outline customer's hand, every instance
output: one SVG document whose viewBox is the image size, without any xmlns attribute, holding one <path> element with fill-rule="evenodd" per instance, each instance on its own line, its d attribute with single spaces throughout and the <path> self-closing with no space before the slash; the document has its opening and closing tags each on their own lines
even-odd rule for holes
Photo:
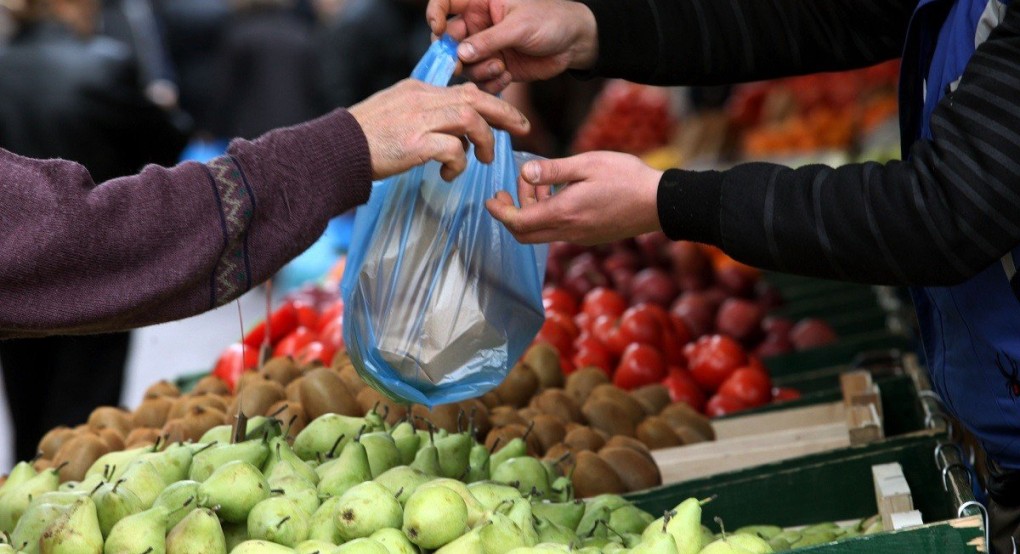
<svg viewBox="0 0 1020 554">
<path fill-rule="evenodd" d="M 527 162 L 522 168 L 519 189 L 520 208 L 514 205 L 511 195 L 501 192 L 485 204 L 494 217 L 505 225 L 521 243 L 565 241 L 588 245 L 604 243 L 661 229 L 657 209 L 657 191 L 662 172 L 649 167 L 636 157 L 612 152 L 593 152 L 562 159 Z M 567 185 L 554 194 L 550 195 L 550 186 L 558 183 Z"/>
<path fill-rule="evenodd" d="M 466 169 L 468 140 L 474 144 L 477 159 L 488 164 L 494 159 L 494 139 L 490 126 L 518 134 L 525 134 L 531 127 L 525 116 L 512 106 L 470 84 L 448 87 L 438 87 L 407 79 L 351 107 L 349 111 L 361 126 L 367 138 L 371 157 L 373 180 L 400 173 L 432 159 L 442 162 L 441 176 L 449 181 Z"/>
<path fill-rule="evenodd" d="M 499 92 L 512 81 L 529 81 L 551 78 L 569 69 L 588 69 L 594 64 L 598 54 L 597 30 L 594 15 L 583 3 L 565 0 L 430 0 L 425 14 L 433 33 L 438 36 L 445 32 L 461 42 L 457 53 L 464 65 L 466 76 L 488 92 Z M 448 16 L 458 16 L 448 21 Z"/>
</svg>

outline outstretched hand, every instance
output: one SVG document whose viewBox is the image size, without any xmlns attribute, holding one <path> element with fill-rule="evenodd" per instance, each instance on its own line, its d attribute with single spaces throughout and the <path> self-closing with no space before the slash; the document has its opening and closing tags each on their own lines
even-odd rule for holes
<svg viewBox="0 0 1020 554">
<path fill-rule="evenodd" d="M 589 69 L 597 57 L 597 32 L 594 14 L 582 3 L 566 0 L 430 0 L 426 12 L 429 25 L 436 36 L 446 33 L 461 42 L 457 53 L 464 66 L 464 74 L 487 92 L 499 92 L 513 81 L 529 81 L 551 78 L 569 69 Z"/>
<path fill-rule="evenodd" d="M 502 191 L 486 203 L 489 212 L 507 227 L 521 243 L 565 241 L 588 245 L 599 244 L 660 230 L 657 207 L 657 190 L 662 173 L 648 166 L 634 156 L 611 152 L 593 152 L 562 159 L 527 162 L 522 168 L 519 184 L 520 207 L 515 205 L 510 194 Z M 555 184 L 566 184 L 557 193 L 551 194 L 550 187 Z"/>
<path fill-rule="evenodd" d="M 530 124 L 523 114 L 509 104 L 481 90 L 472 83 L 451 87 L 438 87 L 407 79 L 351 107 L 349 111 L 359 123 L 367 138 L 371 159 L 373 180 L 403 172 L 432 159 L 442 162 L 440 176 L 449 182 L 466 168 L 467 140 L 474 144 L 477 158 L 486 164 L 494 160 L 494 139 L 490 126 L 524 135 L 530 128 Z"/>
</svg>

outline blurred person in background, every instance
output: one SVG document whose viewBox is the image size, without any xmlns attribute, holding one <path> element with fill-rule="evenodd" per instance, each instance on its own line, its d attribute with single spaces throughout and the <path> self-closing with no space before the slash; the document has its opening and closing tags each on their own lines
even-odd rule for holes
<svg viewBox="0 0 1020 554">
<path fill-rule="evenodd" d="M 85 166 L 97 183 L 136 172 L 146 163 L 174 163 L 184 141 L 181 132 L 173 126 L 165 113 L 142 95 L 135 64 L 124 44 L 109 39 L 94 37 L 99 9 L 98 0 L 26 0 L 8 3 L 18 28 L 8 45 L 0 50 L 0 147 L 24 156 L 73 160 Z M 128 332 L 84 337 L 53 337 L 0 342 L 0 360 L 14 427 L 17 459 L 32 459 L 38 439 L 49 429 L 62 424 L 72 425 L 84 422 L 91 410 L 100 405 L 118 405 L 129 346 Z M 102 239 L 103 231 L 76 237 L 84 244 Z M 36 247 L 46 249 L 45 242 Z"/>
<path fill-rule="evenodd" d="M 233 0 L 234 10 L 224 32 L 219 50 L 218 64 L 219 90 L 217 115 L 219 119 L 216 129 L 221 136 L 254 138 L 272 129 L 302 122 L 326 111 L 317 95 L 316 59 L 312 41 L 312 25 L 296 12 L 294 0 Z"/>
<path fill-rule="evenodd" d="M 317 47 L 320 58 L 320 80 L 322 95 L 329 107 L 351 105 L 407 77 L 430 44 L 430 29 L 422 21 L 427 0 L 346 0 L 337 18 L 320 30 Z"/>
<path fill-rule="evenodd" d="M 152 102 L 165 109 L 170 110 L 177 107 L 179 92 L 175 74 L 166 45 L 162 27 L 158 20 L 151 0 L 103 0 L 100 22 L 99 34 L 118 40 L 129 47 L 133 58 L 137 63 L 140 80 L 146 95 Z"/>
</svg>

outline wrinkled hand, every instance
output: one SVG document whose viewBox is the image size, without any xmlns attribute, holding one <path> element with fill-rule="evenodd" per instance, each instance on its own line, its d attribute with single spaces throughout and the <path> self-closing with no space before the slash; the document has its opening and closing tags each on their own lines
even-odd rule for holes
<svg viewBox="0 0 1020 554">
<path fill-rule="evenodd" d="M 519 189 L 520 208 L 514 205 L 511 195 L 503 191 L 485 204 L 489 212 L 507 227 L 521 243 L 563 241 L 592 245 L 613 241 L 661 229 L 657 209 L 657 191 L 662 172 L 652 169 L 634 156 L 610 152 L 592 152 L 564 159 L 529 162 L 522 167 Z M 552 196 L 549 188 L 556 183 L 566 183 L 564 187 Z"/>
<path fill-rule="evenodd" d="M 464 64 L 465 75 L 485 90 L 496 93 L 513 81 L 528 81 L 552 78 L 568 69 L 589 69 L 595 62 L 598 47 L 596 23 L 592 12 L 583 4 L 567 0 L 430 0 L 426 12 L 430 27 L 436 36 L 447 33 L 460 42 L 458 55 Z M 458 16 L 448 21 L 448 16 Z"/>
<path fill-rule="evenodd" d="M 518 134 L 525 134 L 531 126 L 524 115 L 510 105 L 470 84 L 448 87 L 437 87 L 414 80 L 407 79 L 351 107 L 349 111 L 358 122 L 367 138 L 371 159 L 373 180 L 400 173 L 430 160 L 442 162 L 440 175 L 449 182 L 466 168 L 467 140 L 474 144 L 477 159 L 488 164 L 494 159 L 494 139 L 490 126 Z"/>
</svg>

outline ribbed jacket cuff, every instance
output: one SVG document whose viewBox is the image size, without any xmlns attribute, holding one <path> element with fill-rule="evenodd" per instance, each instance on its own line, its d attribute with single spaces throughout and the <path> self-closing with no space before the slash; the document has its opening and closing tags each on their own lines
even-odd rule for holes
<svg viewBox="0 0 1020 554">
<path fill-rule="evenodd" d="M 588 71 L 573 71 L 572 74 L 580 78 L 599 76 L 614 77 L 638 74 L 651 75 L 654 71 L 656 61 L 653 56 L 638 56 L 634 53 L 658 52 L 657 34 L 652 30 L 657 28 L 655 16 L 647 0 L 577 0 L 587 6 L 593 13 L 596 21 L 599 45 L 598 58 L 592 69 Z"/>
<path fill-rule="evenodd" d="M 715 171 L 688 171 L 672 169 L 665 172 L 660 180 L 657 195 L 657 205 L 660 224 L 665 234 L 672 240 L 688 240 L 721 246 L 721 209 L 722 173 Z"/>
<path fill-rule="evenodd" d="M 345 109 L 338 109 L 324 116 L 298 126 L 308 176 L 323 179 L 323 190 L 340 187 L 342 198 L 341 203 L 344 207 L 366 203 L 369 197 L 372 179 L 371 160 L 367 139 L 357 120 Z"/>
</svg>

